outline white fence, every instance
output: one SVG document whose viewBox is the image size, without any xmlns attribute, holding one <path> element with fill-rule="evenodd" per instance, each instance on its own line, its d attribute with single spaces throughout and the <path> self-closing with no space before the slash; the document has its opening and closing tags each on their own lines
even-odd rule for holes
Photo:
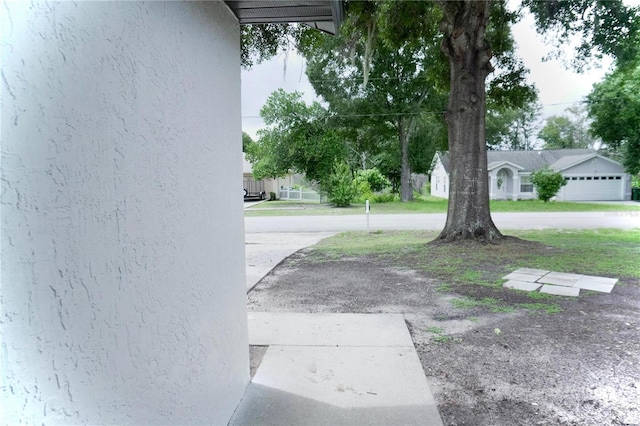
<svg viewBox="0 0 640 426">
<path fill-rule="evenodd" d="M 301 189 L 281 188 L 279 192 L 279 199 L 284 200 L 310 201 L 315 201 L 322 202 L 324 197 L 319 193 L 315 191 L 307 189 Z"/>
</svg>

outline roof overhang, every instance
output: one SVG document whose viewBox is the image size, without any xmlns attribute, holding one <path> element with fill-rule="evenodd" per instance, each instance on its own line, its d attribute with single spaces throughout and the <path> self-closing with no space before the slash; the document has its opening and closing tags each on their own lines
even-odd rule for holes
<svg viewBox="0 0 640 426">
<path fill-rule="evenodd" d="M 266 24 L 289 23 L 301 23 L 331 34 L 336 34 L 343 19 L 344 12 L 342 0 L 227 0 L 226 3 L 236 16 L 241 24 Z"/>
<path fill-rule="evenodd" d="M 488 166 L 488 170 L 492 170 L 503 167 L 508 167 L 519 170 L 524 170 L 524 167 L 518 165 L 514 163 L 507 161 L 497 161 L 495 162 L 491 162 Z"/>
</svg>

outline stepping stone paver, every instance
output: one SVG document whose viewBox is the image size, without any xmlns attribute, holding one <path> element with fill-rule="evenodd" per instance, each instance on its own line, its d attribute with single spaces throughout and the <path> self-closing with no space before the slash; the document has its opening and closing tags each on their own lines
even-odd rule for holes
<svg viewBox="0 0 640 426">
<path fill-rule="evenodd" d="M 503 279 L 520 281 L 525 282 L 535 282 L 542 277 L 540 276 L 542 275 L 532 275 L 528 274 L 516 273 L 515 272 L 507 275 L 503 277 Z"/>
<path fill-rule="evenodd" d="M 618 283 L 619 279 L 613 278 L 604 277 L 592 276 L 585 275 L 580 278 L 579 283 L 580 281 L 593 282 L 598 282 L 598 283 L 614 285 Z"/>
<path fill-rule="evenodd" d="M 552 295 L 569 296 L 575 297 L 579 296 L 580 289 L 573 287 L 561 286 L 545 284 L 540 290 L 541 293 L 554 294 Z"/>
<path fill-rule="evenodd" d="M 531 275 L 536 275 L 541 277 L 549 273 L 551 271 L 546 270 L 527 268 L 520 268 L 513 272 L 515 273 Z"/>
<path fill-rule="evenodd" d="M 525 291 L 534 291 L 538 289 L 542 284 L 531 282 L 514 280 L 510 280 L 503 284 L 503 287 L 520 290 Z"/>
<path fill-rule="evenodd" d="M 525 291 L 534 291 L 538 290 L 543 293 L 574 297 L 578 296 L 581 289 L 606 293 L 610 293 L 619 280 L 614 278 L 601 277 L 567 273 L 556 272 L 530 268 L 520 268 L 502 278 L 508 281 L 503 284 L 503 287 Z"/>
<path fill-rule="evenodd" d="M 550 273 L 539 279 L 538 282 L 546 284 L 549 284 L 561 286 L 572 287 L 583 275 L 554 272 L 550 272 Z"/>
<path fill-rule="evenodd" d="M 574 287 L 582 289 L 606 293 L 610 293 L 615 285 L 619 281 L 616 279 L 602 277 L 584 276 L 578 280 L 574 286 Z"/>
</svg>

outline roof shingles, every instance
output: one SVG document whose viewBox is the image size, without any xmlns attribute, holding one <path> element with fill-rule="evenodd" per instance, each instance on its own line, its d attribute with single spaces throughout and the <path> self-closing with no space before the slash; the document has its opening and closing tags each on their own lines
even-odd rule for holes
<svg viewBox="0 0 640 426">
<path fill-rule="evenodd" d="M 531 172 L 549 166 L 556 170 L 561 170 L 567 167 L 575 164 L 597 154 L 595 151 L 588 149 L 563 149 L 559 150 L 543 150 L 521 151 L 487 151 L 489 169 L 490 167 L 504 162 L 508 162 L 522 167 L 522 172 Z M 440 153 L 440 158 L 445 169 L 449 173 L 449 163 L 448 153 Z"/>
</svg>

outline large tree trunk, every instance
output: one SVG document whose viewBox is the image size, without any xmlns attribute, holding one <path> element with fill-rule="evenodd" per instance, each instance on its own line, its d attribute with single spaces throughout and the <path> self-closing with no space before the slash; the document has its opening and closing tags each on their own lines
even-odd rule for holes
<svg viewBox="0 0 640 426">
<path fill-rule="evenodd" d="M 410 123 L 408 124 L 402 120 L 398 120 L 397 127 L 398 131 L 398 135 L 401 151 L 401 201 L 406 202 L 413 200 L 413 190 L 411 182 L 411 169 L 409 161 L 409 143 Z"/>
<path fill-rule="evenodd" d="M 444 19 L 441 26 L 444 37 L 441 47 L 450 60 L 450 92 L 446 118 L 448 129 L 450 168 L 449 200 L 446 224 L 438 239 L 449 241 L 467 239 L 490 241 L 503 238 L 490 217 L 485 128 L 486 98 L 485 85 L 486 76 L 494 70 L 490 63 L 491 54 L 484 39 L 491 1 L 469 0 L 465 1 L 442 1 Z"/>
</svg>

